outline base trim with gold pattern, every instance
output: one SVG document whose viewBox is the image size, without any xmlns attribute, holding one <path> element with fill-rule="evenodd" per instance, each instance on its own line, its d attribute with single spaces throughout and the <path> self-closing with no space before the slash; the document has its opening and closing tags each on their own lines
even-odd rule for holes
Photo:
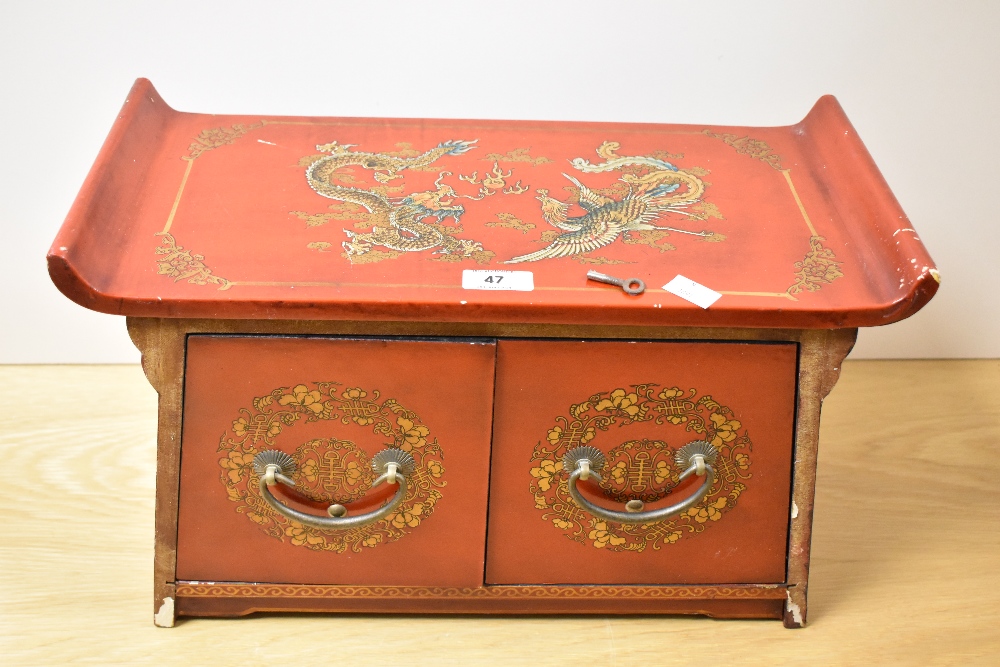
<svg viewBox="0 0 1000 667">
<path fill-rule="evenodd" d="M 656 586 L 487 586 L 475 588 L 398 586 L 354 586 L 273 584 L 177 582 L 175 590 L 177 597 L 266 598 L 378 598 L 438 599 L 473 598 L 481 599 L 514 598 L 532 599 L 541 598 L 629 598 L 652 599 L 662 598 L 733 599 L 755 598 L 784 600 L 786 596 L 786 584 L 703 586 L 698 585 Z"/>
<path fill-rule="evenodd" d="M 487 614 L 592 614 L 609 615 L 632 614 L 694 614 L 720 618 L 780 619 L 790 588 L 784 584 L 761 585 L 685 586 L 523 586 L 511 585 L 468 588 L 404 586 L 363 586 L 179 582 L 175 585 L 176 615 L 192 617 L 236 617 L 265 612 Z"/>
</svg>

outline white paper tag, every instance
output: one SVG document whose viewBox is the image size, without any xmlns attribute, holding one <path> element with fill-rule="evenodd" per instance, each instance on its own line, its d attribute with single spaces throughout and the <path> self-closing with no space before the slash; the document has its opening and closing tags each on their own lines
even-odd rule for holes
<svg viewBox="0 0 1000 667">
<path fill-rule="evenodd" d="M 533 275 L 532 271 L 486 270 L 471 270 L 467 269 L 462 272 L 462 289 L 487 290 L 533 291 L 534 287 L 533 280 Z"/>
<path fill-rule="evenodd" d="M 692 303 L 704 309 L 706 309 L 717 301 L 722 295 L 696 282 L 681 275 L 678 275 L 664 286 L 663 289 Z"/>
</svg>

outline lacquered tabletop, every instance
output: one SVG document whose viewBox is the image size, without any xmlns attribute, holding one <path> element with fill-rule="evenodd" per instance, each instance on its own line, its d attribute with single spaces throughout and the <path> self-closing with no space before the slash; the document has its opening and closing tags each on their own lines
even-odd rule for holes
<svg viewBox="0 0 1000 667">
<path fill-rule="evenodd" d="M 417 319 L 421 320 L 797 327 L 822 328 L 889 323 L 913 313 L 933 295 L 939 280 L 932 261 L 834 98 L 822 98 L 802 124 L 769 128 L 579 123 L 223 116 L 179 113 L 166 106 L 146 80 L 138 81 L 50 253 L 50 271 L 58 286 L 74 300 L 101 311 L 145 316 Z M 678 274 L 721 295 L 707 310 L 662 288 Z M 645 281 L 646 291 L 636 296 L 586 278 L 588 270 Z"/>
</svg>

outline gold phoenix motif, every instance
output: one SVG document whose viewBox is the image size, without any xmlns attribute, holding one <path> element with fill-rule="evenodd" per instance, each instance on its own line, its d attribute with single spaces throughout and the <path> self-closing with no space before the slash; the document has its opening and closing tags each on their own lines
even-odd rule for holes
<svg viewBox="0 0 1000 667">
<path fill-rule="evenodd" d="M 571 405 L 567 416 L 561 416 L 532 452 L 529 488 L 541 517 L 574 541 L 615 552 L 642 552 L 648 547 L 656 550 L 676 542 L 684 536 L 701 533 L 735 506 L 750 477 L 752 443 L 743 425 L 728 408 L 707 395 L 699 397 L 696 389 L 660 388 L 658 384 L 646 383 L 595 394 L 580 403 Z M 562 458 L 566 451 L 580 445 L 590 443 L 613 426 L 626 426 L 640 423 L 661 425 L 677 432 L 679 446 L 693 439 L 708 440 L 718 451 L 716 479 L 702 503 L 667 521 L 640 525 L 617 524 L 591 516 L 576 505 L 569 494 Z M 609 500 L 621 502 L 633 499 L 653 502 L 669 495 L 676 485 L 679 472 L 672 461 L 674 450 L 664 440 L 629 440 L 607 451 L 601 486 Z"/>
<path fill-rule="evenodd" d="M 706 185 L 694 171 L 681 170 L 666 160 L 650 156 L 618 156 L 620 144 L 616 142 L 606 141 L 595 151 L 605 161 L 594 165 L 580 156 L 570 161 L 574 168 L 584 173 L 622 172 L 616 199 L 612 192 L 592 190 L 571 175 L 563 174 L 576 188 L 576 201 L 585 212 L 583 216 L 568 216 L 571 203 L 551 197 L 547 189 L 537 189 L 537 198 L 541 204 L 541 218 L 560 231 L 546 248 L 507 260 L 507 264 L 577 256 L 600 249 L 621 238 L 628 239 L 628 234 L 654 232 L 690 235 L 709 241 L 722 241 L 726 237 L 708 230 L 694 231 L 672 226 L 653 224 L 668 213 L 679 214 L 694 220 L 705 220 L 706 214 L 686 210 L 702 201 Z"/>
<path fill-rule="evenodd" d="M 245 515 L 271 537 L 313 550 L 341 553 L 349 549 L 355 552 L 399 539 L 413 530 L 433 512 L 445 486 L 442 448 L 416 414 L 403 407 L 393 398 L 381 399 L 380 392 L 356 387 L 341 388 L 338 382 L 321 382 L 277 388 L 268 395 L 254 398 L 251 407 L 241 409 L 232 426 L 220 439 L 220 478 L 230 500 L 237 504 L 236 511 Z M 325 421 L 369 429 L 386 440 L 384 446 L 402 449 L 412 455 L 416 465 L 407 494 L 397 511 L 374 523 L 347 530 L 326 530 L 301 524 L 274 511 L 260 496 L 257 476 L 251 463 L 258 451 L 277 448 L 276 438 L 295 423 Z M 298 468 L 293 476 L 297 490 L 315 501 L 347 503 L 360 499 L 367 493 L 374 478 L 367 454 L 351 441 L 331 438 L 312 440 L 298 447 L 294 456 Z"/>
</svg>

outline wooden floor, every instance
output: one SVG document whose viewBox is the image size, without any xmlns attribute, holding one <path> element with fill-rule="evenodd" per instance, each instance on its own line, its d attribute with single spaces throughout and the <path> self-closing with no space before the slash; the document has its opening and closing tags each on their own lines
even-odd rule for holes
<svg viewBox="0 0 1000 667">
<path fill-rule="evenodd" d="M 173 629 L 153 628 L 151 603 L 155 398 L 137 366 L 0 366 L 0 517 L 0 665 L 75 662 L 202 665 L 319 664 L 368 665 L 507 665 L 755 664 L 862 665 L 1000 664 L 1000 361 L 847 362 L 841 382 L 826 403 L 821 440 L 808 628 L 792 632 L 773 621 L 719 621 L 701 618 L 269 616 L 232 620 L 186 620 Z"/>
</svg>

